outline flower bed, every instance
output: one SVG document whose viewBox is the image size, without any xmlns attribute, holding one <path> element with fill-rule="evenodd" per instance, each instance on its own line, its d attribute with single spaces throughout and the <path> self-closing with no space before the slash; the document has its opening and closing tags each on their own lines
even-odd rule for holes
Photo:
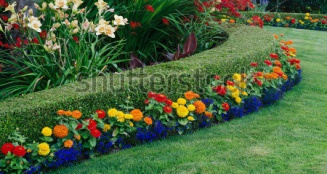
<svg viewBox="0 0 327 174">
<path fill-rule="evenodd" d="M 279 27 L 287 27 L 292 28 L 307 29 L 318 30 L 327 31 L 327 15 L 314 14 L 306 13 L 259 13 L 243 12 L 242 15 L 245 20 L 246 23 L 250 25 L 254 25 L 256 23 L 256 19 L 259 17 L 262 21 L 264 25 Z"/>
<path fill-rule="evenodd" d="M 93 114 L 84 114 L 79 110 L 57 110 L 55 119 L 56 125 L 50 126 L 38 127 L 39 133 L 37 142 L 28 142 L 17 130 L 10 136 L 7 143 L 2 145 L 1 150 L 3 157 L 0 161 L 1 170 L 8 173 L 25 171 L 31 173 L 40 170 L 62 166 L 81 159 L 89 158 L 95 155 L 107 153 L 117 149 L 126 148 L 142 143 L 148 142 L 165 137 L 169 135 L 181 134 L 209 126 L 215 123 L 221 123 L 257 111 L 260 107 L 270 105 L 282 97 L 284 93 L 300 82 L 301 76 L 300 60 L 296 58 L 296 49 L 291 47 L 292 41 L 278 40 L 270 54 L 264 60 L 248 63 L 249 67 L 241 73 L 232 73 L 226 76 L 213 75 L 208 84 L 200 84 L 203 90 L 201 95 L 191 90 L 183 93 L 177 92 L 175 99 L 171 99 L 171 95 L 166 95 L 162 93 L 148 92 L 144 102 L 138 100 L 138 104 L 133 104 L 132 97 L 127 95 L 117 106 L 108 106 L 102 109 L 94 110 Z M 276 40 L 280 36 L 275 35 Z"/>
</svg>

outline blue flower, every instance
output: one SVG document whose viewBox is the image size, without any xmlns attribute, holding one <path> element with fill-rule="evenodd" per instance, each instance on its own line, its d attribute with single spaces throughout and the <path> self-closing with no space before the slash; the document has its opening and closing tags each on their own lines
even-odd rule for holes
<svg viewBox="0 0 327 174">
<path fill-rule="evenodd" d="M 244 100 L 244 108 L 245 112 L 243 113 L 247 114 L 258 111 L 261 106 L 262 106 L 262 102 L 261 101 L 258 97 L 254 96 L 247 98 Z"/>
<path fill-rule="evenodd" d="M 95 148 L 95 150 L 102 154 L 109 153 L 113 148 L 113 144 L 111 140 L 112 136 L 111 133 L 108 132 L 103 134 L 102 135 L 99 140 Z"/>
<path fill-rule="evenodd" d="M 73 144 L 75 145 L 71 148 L 65 148 L 61 149 L 54 153 L 54 160 L 47 164 L 47 166 L 51 168 L 56 168 L 65 165 L 72 165 L 73 163 L 74 162 L 78 160 L 82 157 L 82 144 Z"/>
<path fill-rule="evenodd" d="M 274 103 L 279 100 L 282 96 L 282 91 L 280 89 L 270 88 L 268 89 L 264 89 L 263 92 L 262 98 L 262 102 L 264 106 L 270 105 Z"/>
<path fill-rule="evenodd" d="M 214 99 L 206 98 L 201 100 L 203 101 L 202 102 L 208 107 L 212 104 L 214 103 Z"/>
</svg>

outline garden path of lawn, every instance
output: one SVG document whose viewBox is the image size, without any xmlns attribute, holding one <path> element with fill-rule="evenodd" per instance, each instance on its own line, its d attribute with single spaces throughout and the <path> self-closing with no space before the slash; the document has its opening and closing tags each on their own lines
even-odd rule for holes
<svg viewBox="0 0 327 174">
<path fill-rule="evenodd" d="M 303 74 L 303 81 L 284 96 L 284 99 L 269 107 L 263 108 L 258 112 L 230 122 L 198 131 L 192 134 L 171 137 L 145 145 L 135 147 L 112 154 L 95 158 L 70 167 L 59 169 L 56 173 L 77 173 L 81 174 L 106 173 L 184 173 L 301 173 L 327 173 L 327 42 L 327 32 L 281 28 L 265 27 L 266 30 L 279 34 L 285 34 L 285 39 L 292 39 L 298 52 L 297 57 L 301 59 Z"/>
</svg>

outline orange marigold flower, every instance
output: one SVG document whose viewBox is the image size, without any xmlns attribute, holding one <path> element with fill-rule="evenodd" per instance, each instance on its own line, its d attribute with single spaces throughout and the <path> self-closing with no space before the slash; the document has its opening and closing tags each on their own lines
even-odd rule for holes
<svg viewBox="0 0 327 174">
<path fill-rule="evenodd" d="M 289 47 L 289 52 L 294 53 L 292 54 L 296 54 L 297 53 L 296 48 L 292 47 L 290 49 Z"/>
<path fill-rule="evenodd" d="M 152 125 L 153 121 L 152 122 L 152 118 L 148 117 L 146 117 L 145 116 L 144 121 L 147 125 Z"/>
<path fill-rule="evenodd" d="M 282 67 L 282 65 L 280 61 L 279 60 L 275 60 L 274 63 L 276 66 L 281 67 Z"/>
<path fill-rule="evenodd" d="M 200 98 L 200 95 L 196 93 L 194 95 L 195 98 Z"/>
<path fill-rule="evenodd" d="M 277 67 L 273 67 L 273 72 L 277 73 L 282 72 L 281 68 L 276 66 Z"/>
<path fill-rule="evenodd" d="M 282 75 L 284 76 L 282 76 L 284 80 L 288 80 L 288 76 L 284 74 Z"/>
<path fill-rule="evenodd" d="M 63 138 L 67 136 L 68 134 L 68 129 L 65 125 L 61 124 L 63 125 L 56 125 L 53 129 L 53 133 L 55 137 L 59 138 Z"/>
<path fill-rule="evenodd" d="M 133 120 L 138 122 L 139 120 L 140 122 L 143 117 L 143 112 L 142 114 L 141 110 L 137 109 L 133 109 L 130 113 L 132 116 L 133 114 Z"/>
<path fill-rule="evenodd" d="M 64 143 L 64 147 L 69 148 L 71 148 L 73 145 L 74 144 L 72 140 L 68 139 L 70 140 L 66 140 Z"/>
<path fill-rule="evenodd" d="M 205 112 L 206 108 L 206 106 L 202 101 L 198 100 L 193 103 L 193 104 L 196 108 L 195 112 L 198 114 L 201 114 Z"/>
<path fill-rule="evenodd" d="M 191 91 L 186 91 L 188 92 L 184 93 L 184 97 L 188 100 L 191 100 L 195 98 L 195 94 Z"/>
<path fill-rule="evenodd" d="M 270 74 L 264 74 L 264 78 L 268 80 L 271 80 L 272 79 L 272 75 Z"/>
<path fill-rule="evenodd" d="M 74 139 L 75 137 L 77 141 L 78 139 L 78 142 L 81 138 L 81 136 L 79 135 L 74 135 Z"/>
<path fill-rule="evenodd" d="M 65 114 L 65 110 L 59 110 L 58 109 L 57 114 L 61 116 Z"/>
<path fill-rule="evenodd" d="M 76 119 L 77 119 L 81 118 L 82 114 L 79 110 L 74 110 L 72 113 L 72 117 Z"/>
<path fill-rule="evenodd" d="M 276 34 L 274 34 L 275 39 L 278 39 L 278 35 Z"/>
<path fill-rule="evenodd" d="M 235 23 L 235 20 L 234 19 L 230 19 L 229 22 L 231 23 Z"/>
<path fill-rule="evenodd" d="M 205 116 L 209 118 L 212 118 L 213 114 L 210 112 L 205 112 Z"/>
<path fill-rule="evenodd" d="M 274 72 L 272 72 L 271 75 L 272 79 L 277 79 L 279 76 L 279 74 Z"/>
<path fill-rule="evenodd" d="M 68 117 L 71 116 L 72 116 L 72 112 L 69 110 L 67 111 L 65 111 L 64 115 Z"/>
</svg>

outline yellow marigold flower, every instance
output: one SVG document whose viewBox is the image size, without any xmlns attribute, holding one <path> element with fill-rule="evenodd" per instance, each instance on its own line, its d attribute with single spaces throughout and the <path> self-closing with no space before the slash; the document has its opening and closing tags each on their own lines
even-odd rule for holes
<svg viewBox="0 0 327 174">
<path fill-rule="evenodd" d="M 187 106 L 187 109 L 192 112 L 197 108 L 192 104 L 191 104 Z"/>
<path fill-rule="evenodd" d="M 198 114 L 200 114 L 204 113 L 206 109 L 206 105 L 200 100 L 198 100 L 193 103 L 196 108 L 195 112 Z"/>
<path fill-rule="evenodd" d="M 235 89 L 235 87 L 233 86 L 227 85 L 226 88 L 230 91 L 234 91 Z"/>
<path fill-rule="evenodd" d="M 182 118 L 186 117 L 189 113 L 189 111 L 185 106 L 181 105 L 179 107 L 178 105 L 177 111 L 177 115 Z"/>
<path fill-rule="evenodd" d="M 310 13 L 305 13 L 305 14 L 308 18 L 310 15 Z"/>
<path fill-rule="evenodd" d="M 48 144 L 44 142 L 42 144 L 41 142 L 38 146 L 38 154 L 42 156 L 47 156 L 50 152 L 50 148 Z"/>
<path fill-rule="evenodd" d="M 248 93 L 245 91 L 243 91 L 242 94 L 244 96 L 248 96 Z"/>
<path fill-rule="evenodd" d="M 66 140 L 64 143 L 64 147 L 69 148 L 71 148 L 73 145 L 74 144 L 72 140 L 68 139 L 70 140 Z"/>
<path fill-rule="evenodd" d="M 118 113 L 117 109 L 113 108 L 111 109 L 109 109 L 108 112 L 108 116 L 111 117 L 115 117 Z"/>
<path fill-rule="evenodd" d="M 183 98 L 178 98 L 177 103 L 181 105 L 185 105 L 186 104 L 186 100 Z"/>
<path fill-rule="evenodd" d="M 124 118 L 129 120 L 132 119 L 133 119 L 133 115 L 129 114 L 126 114 L 125 113 Z"/>
<path fill-rule="evenodd" d="M 232 78 L 236 81 L 239 82 L 243 79 L 242 78 L 240 74 L 236 73 L 235 73 Z"/>
<path fill-rule="evenodd" d="M 222 22 L 226 22 L 226 19 L 221 19 Z"/>
<path fill-rule="evenodd" d="M 242 88 L 246 88 L 246 83 L 244 82 L 242 82 L 238 85 Z"/>
<path fill-rule="evenodd" d="M 43 135 L 48 137 L 52 135 L 52 129 L 48 127 L 44 127 L 41 132 Z"/>
<path fill-rule="evenodd" d="M 238 104 L 240 104 L 242 100 L 240 97 L 236 97 L 235 100 Z"/>
<path fill-rule="evenodd" d="M 172 106 L 173 108 L 177 109 L 179 105 L 178 103 L 174 102 L 173 101 Z"/>
<path fill-rule="evenodd" d="M 103 131 L 106 132 L 111 129 L 111 128 L 110 124 L 104 124 Z"/>
<path fill-rule="evenodd" d="M 247 23 L 251 24 L 249 23 L 252 23 L 252 20 L 248 19 L 247 22 Z"/>
<path fill-rule="evenodd" d="M 31 149 L 27 149 L 26 151 L 27 153 L 31 153 L 33 151 Z"/>
<path fill-rule="evenodd" d="M 310 18 L 307 16 L 303 19 L 308 20 Z"/>
<path fill-rule="evenodd" d="M 278 18 L 277 17 L 276 22 L 280 22 L 281 20 L 282 19 Z"/>
<path fill-rule="evenodd" d="M 63 124 L 61 125 L 57 125 L 53 128 L 53 132 L 54 136 L 56 136 L 58 138 L 63 138 L 67 136 L 69 131 L 67 127 Z"/>
<path fill-rule="evenodd" d="M 125 115 L 122 111 L 118 111 L 117 115 L 116 115 L 118 122 L 124 122 L 125 120 Z"/>
<path fill-rule="evenodd" d="M 137 109 L 133 109 L 130 113 L 133 117 L 133 120 L 139 122 L 137 121 L 141 121 L 143 117 L 143 112 L 142 114 L 141 110 Z"/>
<path fill-rule="evenodd" d="M 193 118 L 195 117 L 189 116 L 186 118 L 190 121 L 194 121 L 195 119 Z"/>
<path fill-rule="evenodd" d="M 72 113 L 72 117 L 76 119 L 77 119 L 81 118 L 82 114 L 79 110 L 74 110 Z"/>
<path fill-rule="evenodd" d="M 191 100 L 195 98 L 195 93 L 191 92 L 193 91 L 189 91 L 185 93 L 184 92 L 184 96 L 187 100 Z"/>
<path fill-rule="evenodd" d="M 239 92 L 233 92 L 232 95 L 233 98 L 235 98 L 239 97 Z"/>
<path fill-rule="evenodd" d="M 134 124 L 131 122 L 129 122 L 129 125 L 132 127 L 134 127 Z"/>
</svg>

